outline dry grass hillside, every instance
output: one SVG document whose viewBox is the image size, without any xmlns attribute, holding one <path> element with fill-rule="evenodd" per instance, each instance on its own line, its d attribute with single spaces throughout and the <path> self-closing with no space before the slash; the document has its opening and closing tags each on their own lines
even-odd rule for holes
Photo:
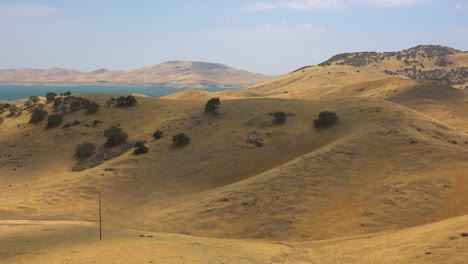
<svg viewBox="0 0 468 264">
<path fill-rule="evenodd" d="M 26 263 L 34 258 L 44 263 L 82 262 L 169 263 L 179 262 L 194 263 L 218 262 L 239 263 L 390 263 L 401 262 L 438 263 L 442 258 L 453 264 L 467 257 L 467 238 L 461 236 L 467 223 L 468 202 L 468 135 L 459 129 L 402 105 L 377 98 L 349 97 L 299 100 L 270 98 L 222 100 L 218 115 L 203 114 L 205 101 L 139 98 L 136 106 L 124 108 L 104 107 L 92 116 L 81 111 L 65 114 L 64 123 L 79 120 L 81 125 L 68 128 L 45 128 L 45 122 L 34 125 L 28 123 L 29 114 L 25 112 L 19 116 L 9 117 L 3 114 L 4 121 L 0 126 L 0 184 L 4 198 L 0 206 L 0 228 L 1 262 Z M 146 141 L 150 153 L 135 156 L 132 148 L 122 154 L 82 171 L 74 171 L 78 162 L 73 156 L 75 146 L 84 141 L 95 142 L 101 155 L 118 152 L 121 147 L 107 148 L 103 131 L 112 125 L 118 125 L 129 134 L 129 142 Z M 311 122 L 323 110 L 335 111 L 339 116 L 338 124 L 328 128 L 316 129 Z M 106 239 L 102 242 L 96 242 L 97 192 L 102 195 Z M 171 137 L 180 131 L 192 138 L 186 147 L 173 147 Z M 273 124 L 271 113 L 281 110 L 288 115 L 284 125 Z M 86 95 L 90 99 L 104 106 L 110 95 Z M 153 140 L 151 135 L 158 129 L 164 131 L 163 139 Z M 253 142 L 261 142 L 263 146 L 256 146 Z M 45 109 L 51 111 L 50 103 Z"/>
<path fill-rule="evenodd" d="M 269 79 L 268 77 L 258 74 L 230 67 L 224 64 L 190 61 L 169 61 L 154 66 L 125 71 L 123 70 L 111 70 L 101 69 L 87 73 L 71 69 L 51 68 L 53 69 L 12 69 L 0 70 L 0 84 L 33 84 L 58 85 L 62 84 L 85 85 L 139 85 L 159 87 L 192 88 L 221 87 L 245 87 L 260 83 Z"/>
</svg>

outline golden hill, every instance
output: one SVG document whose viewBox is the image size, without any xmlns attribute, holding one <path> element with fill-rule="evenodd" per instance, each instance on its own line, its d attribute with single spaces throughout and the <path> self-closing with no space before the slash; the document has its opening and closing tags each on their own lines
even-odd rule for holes
<svg viewBox="0 0 468 264">
<path fill-rule="evenodd" d="M 204 101 L 176 100 L 141 98 L 135 108 L 102 108 L 96 115 L 86 115 L 82 112 L 66 114 L 64 122 L 81 121 L 81 125 L 69 128 L 44 129 L 44 123 L 37 125 L 28 124 L 29 114 L 6 118 L 0 126 L 0 158 L 2 194 L 6 197 L 0 206 L 1 217 L 6 220 L 24 219 L 60 220 L 66 222 L 42 222 L 38 225 L 13 222 L 3 224 L 0 244 L 9 246 L 9 251 L 0 257 L 13 263 L 30 260 L 28 256 L 9 252 L 57 252 L 39 256 L 45 262 L 59 262 L 64 256 L 77 263 L 79 256 L 70 255 L 71 251 L 87 252 L 87 258 L 111 262 L 117 258 L 110 256 L 106 261 L 96 254 L 102 250 L 115 253 L 124 244 L 134 244 L 142 248 L 134 263 L 152 256 L 159 257 L 168 263 L 177 261 L 177 255 L 187 254 L 187 262 L 218 259 L 227 253 L 227 262 L 235 263 L 239 260 L 261 263 L 275 260 L 292 263 L 360 263 L 361 258 L 369 262 L 385 259 L 390 264 L 394 260 L 430 262 L 424 252 L 431 251 L 433 263 L 443 258 L 455 261 L 466 257 L 466 241 L 456 233 L 462 232 L 468 211 L 468 183 L 465 173 L 468 169 L 468 135 L 453 127 L 407 107 L 380 99 L 343 97 L 302 100 L 265 98 L 253 99 L 223 100 L 219 114 L 214 116 L 203 114 Z M 73 157 L 75 145 L 84 141 L 96 142 L 100 154 L 117 150 L 104 147 L 103 131 L 111 125 L 119 125 L 128 133 L 130 141 L 146 140 L 151 152 L 136 157 L 130 150 L 97 166 L 79 172 L 72 170 L 78 162 Z M 97 191 L 103 196 L 103 220 L 112 238 L 93 249 L 88 236 L 96 226 L 68 221 L 97 221 Z M 314 129 L 312 121 L 323 109 L 339 113 L 338 124 L 326 129 Z M 191 139 L 190 145 L 182 148 L 171 147 L 171 136 L 184 131 Z M 288 114 L 285 125 L 273 125 L 270 112 L 283 111 Z M 103 105 L 110 95 L 88 95 L 91 99 Z M 151 136 L 157 128 L 165 131 L 162 139 L 151 142 Z M 33 244 L 11 244 L 18 233 Z M 151 233 L 156 237 L 155 242 L 141 240 L 139 233 Z M 196 248 L 201 245 L 215 250 L 200 255 Z M 68 246 L 74 249 L 69 251 L 58 242 L 72 236 Z M 411 249 L 399 247 L 402 236 L 408 236 L 404 241 Z M 257 147 L 248 140 L 263 142 L 263 147 Z M 430 232 L 440 232 L 428 239 Z M 375 253 L 370 256 L 363 248 Z M 174 233 L 186 235 L 167 235 L 163 233 Z M 93 120 L 103 121 L 95 126 Z M 51 233 L 37 230 L 51 229 Z M 152 248 L 158 243 L 156 254 Z M 459 236 L 451 241 L 449 236 Z M 341 254 L 334 254 L 339 247 Z"/>
<path fill-rule="evenodd" d="M 223 64 L 191 61 L 169 61 L 153 66 L 126 71 L 122 70 L 116 70 L 110 71 L 105 69 L 101 69 L 86 73 L 71 69 L 62 69 L 58 68 L 46 69 L 14 69 L 0 70 L 0 83 L 7 84 L 35 84 L 58 85 L 62 84 L 83 85 L 140 85 L 157 87 L 192 88 L 221 87 L 245 87 L 260 83 L 269 79 L 269 78 L 260 74 L 253 73 L 243 70 L 233 68 Z"/>
<path fill-rule="evenodd" d="M 318 66 L 308 67 L 245 89 L 211 93 L 195 90 L 189 90 L 159 99 L 139 97 L 137 106 L 125 108 L 102 107 L 97 114 L 69 113 L 64 116 L 64 123 L 80 120 L 80 125 L 68 128 L 46 129 L 45 122 L 35 125 L 27 123 L 31 114 L 25 112 L 15 117 L 1 116 L 4 120 L 0 127 L 0 187 L 5 197 L 0 205 L 0 263 L 64 263 L 98 262 L 103 263 L 204 263 L 208 262 L 243 263 L 462 263 L 468 258 L 468 177 L 468 96 L 463 89 L 467 53 L 439 46 L 419 46 L 396 53 L 352 53 L 338 55 Z M 103 131 L 116 124 L 129 134 L 128 149 L 106 147 Z M 73 155 L 76 145 L 89 140 L 97 145 L 98 154 L 80 165 Z M 340 116 L 336 125 L 322 129 L 314 128 L 312 120 L 323 110 L 334 111 Z M 97 241 L 97 193 L 101 193 L 103 203 L 104 241 Z M 218 115 L 203 114 L 205 102 L 212 97 L 222 98 Z M 171 143 L 172 136 L 182 131 L 192 139 L 187 147 L 174 147 Z M 132 145 L 138 141 L 145 141 L 150 150 L 146 155 L 134 155 Z M 285 111 L 288 120 L 282 125 L 273 124 L 272 112 Z M 103 106 L 111 95 L 85 95 Z M 165 131 L 162 139 L 152 140 L 152 134 L 158 129 Z M 102 68 L 91 75 L 111 74 Z M 404 70 L 417 64 L 423 69 Z M 415 80 L 430 76 L 438 80 Z M 45 109 L 52 112 L 50 103 Z"/>
</svg>

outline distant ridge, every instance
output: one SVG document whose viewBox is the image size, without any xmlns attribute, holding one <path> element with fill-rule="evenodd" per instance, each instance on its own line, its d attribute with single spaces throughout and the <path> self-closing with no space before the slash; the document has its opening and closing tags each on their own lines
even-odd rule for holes
<svg viewBox="0 0 468 264">
<path fill-rule="evenodd" d="M 402 75 L 414 79 L 425 79 L 442 81 L 451 85 L 464 85 L 468 83 L 468 53 L 460 50 L 449 47 L 437 45 L 419 45 L 411 48 L 396 52 L 362 52 L 344 53 L 336 55 L 326 61 L 319 64 L 318 66 L 345 65 L 359 67 L 372 65 L 377 66 L 384 65 L 389 68 L 384 69 L 384 73 L 391 76 L 396 75 Z M 385 65 L 385 61 L 396 60 L 397 63 L 393 65 Z M 307 68 L 307 66 L 300 69 L 299 70 Z"/>
<path fill-rule="evenodd" d="M 10 69 L 0 70 L 0 84 L 30 84 L 53 85 L 69 84 L 76 85 L 109 84 L 107 85 L 138 85 L 156 87 L 191 88 L 224 87 L 240 88 L 258 84 L 271 78 L 266 76 L 234 68 L 223 64 L 215 63 L 192 61 L 169 61 L 157 65 L 128 71 L 120 70 L 114 70 L 110 71 L 103 68 L 90 72 L 83 72 L 72 69 L 53 68 L 47 69 Z"/>
</svg>

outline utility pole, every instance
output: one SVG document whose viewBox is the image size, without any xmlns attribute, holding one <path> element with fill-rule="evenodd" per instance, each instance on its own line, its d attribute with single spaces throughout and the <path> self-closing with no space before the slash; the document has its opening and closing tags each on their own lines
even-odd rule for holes
<svg viewBox="0 0 468 264">
<path fill-rule="evenodd" d="M 101 205 L 101 194 L 99 191 L 99 235 L 101 241 L 102 239 L 102 220 Z"/>
</svg>

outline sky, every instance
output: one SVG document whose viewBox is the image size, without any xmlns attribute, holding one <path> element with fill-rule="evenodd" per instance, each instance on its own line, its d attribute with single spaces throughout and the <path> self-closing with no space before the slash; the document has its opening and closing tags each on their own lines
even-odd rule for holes
<svg viewBox="0 0 468 264">
<path fill-rule="evenodd" d="M 0 0 L 0 69 L 13 68 L 44 68 L 59 67 L 90 71 L 102 68 L 111 69 L 132 69 L 150 66 L 172 60 L 191 60 L 222 63 L 234 67 L 268 75 L 283 74 L 306 65 L 315 65 L 338 53 L 358 51 L 396 51 L 422 44 L 433 44 L 453 47 L 464 51 L 468 51 L 468 0 L 263 0 L 38 0 Z"/>
</svg>

